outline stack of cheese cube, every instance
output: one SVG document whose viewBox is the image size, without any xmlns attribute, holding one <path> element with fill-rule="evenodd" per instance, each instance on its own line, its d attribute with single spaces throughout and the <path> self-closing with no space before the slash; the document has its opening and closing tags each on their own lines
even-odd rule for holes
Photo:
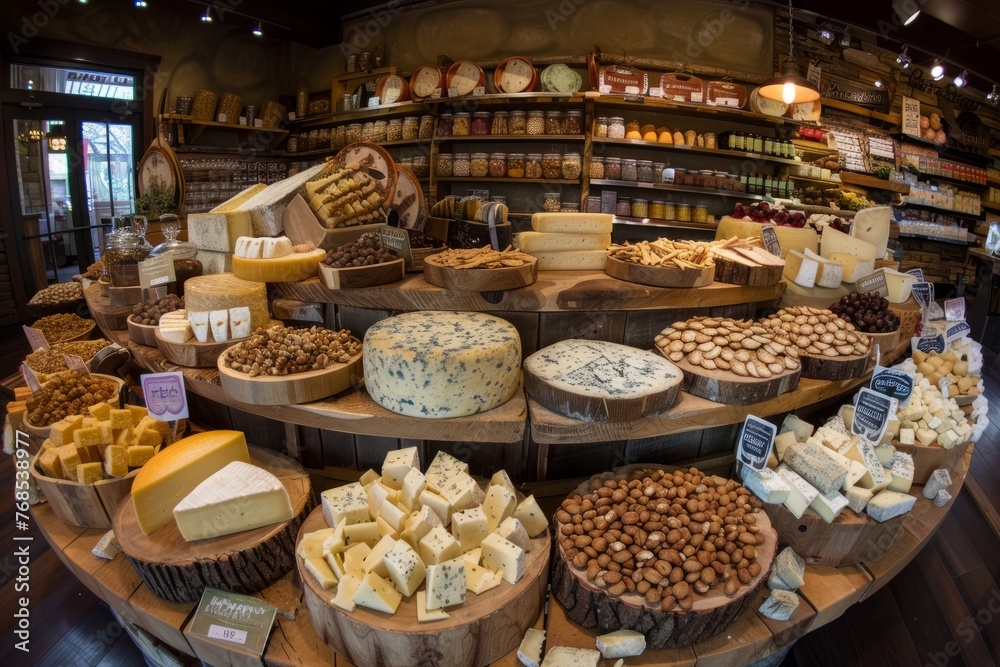
<svg viewBox="0 0 1000 667">
<path fill-rule="evenodd" d="M 358 482 L 327 490 L 322 495 L 323 514 L 329 527 L 304 535 L 297 549 L 305 567 L 324 589 L 338 587 L 332 603 L 349 612 L 358 605 L 392 615 L 404 597 L 415 596 L 418 621 L 431 622 L 449 617 L 443 609 L 464 603 L 467 590 L 479 595 L 503 583 L 516 584 L 525 573 L 526 553 L 532 549 L 531 538 L 544 533 L 549 522 L 531 495 L 518 505 L 513 485 L 504 470 L 495 474 L 484 492 L 468 472 L 468 465 L 441 451 L 423 474 L 416 447 L 392 451 L 386 457 L 380 474 L 369 469 Z"/>
<path fill-rule="evenodd" d="M 793 415 L 787 416 L 775 441 L 772 456 L 767 468 L 758 472 L 748 469 L 744 472 L 744 483 L 749 490 L 769 504 L 782 504 L 797 518 L 801 518 L 807 510 L 828 522 L 833 522 L 848 506 L 856 513 L 866 512 L 874 520 L 882 522 L 908 512 L 917 500 L 908 494 L 913 478 L 914 467 L 911 456 L 895 450 L 891 444 L 874 445 L 850 433 L 850 421 L 845 422 L 843 415 L 853 419 L 853 407 L 817 429 Z M 891 441 L 893 429 L 899 430 L 899 421 L 892 419 L 883 443 Z"/>
<path fill-rule="evenodd" d="M 776 557 L 767 585 L 771 592 L 769 597 L 762 603 L 759 612 L 770 619 L 780 621 L 788 621 L 799 604 L 799 596 L 794 592 L 804 584 L 804 577 L 805 561 L 790 547 L 786 547 Z"/>
<path fill-rule="evenodd" d="M 65 418 L 52 426 L 49 438 L 44 441 L 38 459 L 38 464 L 46 476 L 84 483 L 91 483 L 112 477 L 123 477 L 146 464 L 170 437 L 170 428 L 168 424 L 150 417 L 144 407 L 129 405 L 120 410 L 106 402 L 89 407 L 89 416 L 79 415 Z"/>
<path fill-rule="evenodd" d="M 611 243 L 614 216 L 610 214 L 562 213 L 533 213 L 531 232 L 522 232 L 515 237 L 514 244 L 517 249 L 538 258 L 538 270 L 604 270 L 607 250 Z"/>
</svg>

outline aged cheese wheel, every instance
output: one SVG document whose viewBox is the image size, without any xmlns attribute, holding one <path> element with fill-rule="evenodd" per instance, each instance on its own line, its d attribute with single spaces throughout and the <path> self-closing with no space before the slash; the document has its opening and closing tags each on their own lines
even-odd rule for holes
<svg viewBox="0 0 1000 667">
<path fill-rule="evenodd" d="M 410 90 L 412 95 L 415 100 L 420 100 L 425 99 L 434 95 L 436 91 L 440 91 L 444 89 L 444 77 L 440 69 L 431 65 L 426 65 L 417 68 L 413 73 L 410 80 Z"/>
<path fill-rule="evenodd" d="M 251 330 L 267 326 L 271 319 L 268 309 L 266 284 L 259 282 L 252 282 L 238 278 L 230 273 L 224 273 L 193 277 L 184 282 L 185 302 L 187 312 L 207 312 L 247 306 L 251 314 Z"/>
<path fill-rule="evenodd" d="M 579 91 L 583 83 L 581 75 L 564 64 L 555 64 L 547 67 L 541 72 L 540 79 L 543 90 L 547 92 L 566 93 L 571 93 Z"/>
<path fill-rule="evenodd" d="M 494 83 L 497 89 L 501 92 L 512 94 L 532 91 L 537 83 L 537 73 L 530 61 L 522 57 L 514 56 L 506 59 L 499 64 L 494 73 Z"/>
</svg>

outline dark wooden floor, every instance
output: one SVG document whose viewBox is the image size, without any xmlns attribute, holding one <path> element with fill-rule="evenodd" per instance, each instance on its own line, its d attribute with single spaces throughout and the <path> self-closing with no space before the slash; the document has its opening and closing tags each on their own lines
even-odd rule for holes
<svg viewBox="0 0 1000 667">
<path fill-rule="evenodd" d="M 969 477 L 946 522 L 919 556 L 881 591 L 863 603 L 853 606 L 843 617 L 801 639 L 783 662 L 782 667 L 1000 667 L 1000 484 L 1000 360 L 993 360 L 985 377 L 992 424 L 976 447 Z M 137 648 L 117 624 L 106 605 L 97 599 L 64 568 L 37 530 L 20 531 L 15 524 L 11 493 L 0 493 L 0 555 L 0 622 L 0 665 L 46 665 L 56 667 L 137 667 L 145 664 Z M 31 535 L 31 653 L 15 650 L 14 621 L 9 612 L 24 593 L 18 592 L 13 555 L 15 535 Z M 0 329 L 0 378 L 14 371 L 27 350 L 19 328 Z M 10 489 L 15 475 L 11 458 L 3 455 L 0 459 L 0 489 Z M 980 511 L 977 501 L 988 509 Z"/>
</svg>

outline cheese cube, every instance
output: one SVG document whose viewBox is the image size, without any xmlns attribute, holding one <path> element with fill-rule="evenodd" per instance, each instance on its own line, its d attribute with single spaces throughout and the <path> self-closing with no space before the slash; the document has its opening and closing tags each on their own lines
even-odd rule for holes
<svg viewBox="0 0 1000 667">
<path fill-rule="evenodd" d="M 773 450 L 776 454 L 777 458 L 780 462 L 783 458 L 785 453 L 789 447 L 798 443 L 798 434 L 794 431 L 789 430 L 781 433 L 775 437 Z"/>
<path fill-rule="evenodd" d="M 856 486 L 847 490 L 845 496 L 848 502 L 848 507 L 859 514 L 865 509 L 868 503 L 874 495 L 872 489 L 866 489 Z"/>
<path fill-rule="evenodd" d="M 528 535 L 533 538 L 538 536 L 546 530 L 548 526 L 548 518 L 538 505 L 536 500 L 533 495 L 529 495 L 526 499 L 519 504 L 515 510 L 513 516 L 519 520 L 524 527 Z"/>
<path fill-rule="evenodd" d="M 462 555 L 468 566 L 469 565 L 477 566 L 480 564 L 482 551 L 481 547 L 470 550 Z"/>
<path fill-rule="evenodd" d="M 611 659 L 638 656 L 646 649 L 646 637 L 641 633 L 633 630 L 621 629 L 607 634 L 599 635 L 596 639 L 596 645 L 603 658 Z"/>
<path fill-rule="evenodd" d="M 215 310 L 210 312 L 209 317 L 209 321 L 213 340 L 217 342 L 227 342 L 230 336 L 229 331 L 229 310 Z"/>
<path fill-rule="evenodd" d="M 951 494 L 945 489 L 940 489 L 936 495 L 933 501 L 934 505 L 940 508 L 945 506 L 952 498 Z"/>
<path fill-rule="evenodd" d="M 778 474 L 768 467 L 760 471 L 756 471 L 747 466 L 744 470 L 744 486 L 764 502 L 770 504 L 783 504 L 790 492 L 790 488 L 787 482 Z"/>
<path fill-rule="evenodd" d="M 516 496 L 516 490 L 514 485 L 506 471 L 501 469 L 493 475 L 490 481 L 490 486 L 502 486 Z"/>
<path fill-rule="evenodd" d="M 390 614 L 394 614 L 401 601 L 402 597 L 387 580 L 372 572 L 366 575 L 352 598 L 353 602 L 357 605 Z"/>
<path fill-rule="evenodd" d="M 460 557 L 462 552 L 459 542 L 441 526 L 435 526 L 418 542 L 418 551 L 423 562 L 428 565 L 441 563 L 445 561 Z"/>
<path fill-rule="evenodd" d="M 521 642 L 517 651 L 517 657 L 520 662 L 527 667 L 539 667 L 542 660 L 542 650 L 546 631 L 542 629 L 529 628 L 526 632 Z"/>
<path fill-rule="evenodd" d="M 411 596 L 424 581 L 426 576 L 426 567 L 414 549 L 406 541 L 399 540 L 394 543 L 392 547 L 383 557 L 383 563 L 388 575 L 397 590 L 405 596 Z"/>
<path fill-rule="evenodd" d="M 399 539 L 401 532 L 391 525 L 382 517 L 380 516 L 376 518 L 376 523 L 379 533 L 382 537 L 389 536 L 395 539 Z M 405 513 L 404 516 L 408 516 Z"/>
<path fill-rule="evenodd" d="M 380 508 L 378 518 L 385 521 L 394 532 L 398 534 L 404 530 L 405 522 L 408 517 L 408 513 L 404 509 L 397 505 L 387 501 L 383 503 Z"/>
<path fill-rule="evenodd" d="M 505 519 L 497 528 L 494 532 L 527 552 L 531 552 L 531 541 L 526 531 L 520 521 L 516 518 L 512 516 Z"/>
<path fill-rule="evenodd" d="M 793 414 L 789 414 L 784 419 L 780 428 L 780 434 L 789 431 L 794 432 L 797 441 L 803 442 L 809 438 L 814 432 L 814 427 Z"/>
<path fill-rule="evenodd" d="M 483 505 L 483 510 L 486 516 L 488 524 L 488 532 L 494 532 L 505 519 L 512 517 L 516 507 L 516 498 L 513 492 L 503 486 L 492 485 L 488 487 Z"/>
<path fill-rule="evenodd" d="M 404 525 L 404 529 L 400 534 L 400 538 L 408 542 L 414 549 L 419 551 L 419 542 L 433 527 L 441 525 L 440 519 L 434 511 L 428 506 L 424 506 L 419 510 L 410 514 Z"/>
<path fill-rule="evenodd" d="M 359 479 L 359 483 L 366 488 L 372 483 L 381 479 L 381 475 L 372 469 L 368 469 L 365 473 L 363 473 Z"/>
<path fill-rule="evenodd" d="M 788 621 L 800 602 L 796 592 L 781 590 L 774 590 L 761 606 L 758 611 L 767 618 L 778 621 Z"/>
<path fill-rule="evenodd" d="M 456 473 L 468 473 L 469 468 L 467 463 L 461 461 L 443 451 L 438 451 L 428 468 L 425 475 L 429 484 L 434 486 L 439 490 L 448 482 L 450 477 Z"/>
<path fill-rule="evenodd" d="M 405 477 L 410 470 L 419 468 L 419 455 L 416 446 L 388 452 L 384 460 L 382 468 L 382 483 L 393 489 L 401 489 Z"/>
<path fill-rule="evenodd" d="M 472 508 L 477 504 L 476 499 L 477 495 L 478 485 L 472 477 L 465 473 L 456 473 L 441 489 L 441 494 L 448 502 L 455 511 L 459 511 Z"/>
<path fill-rule="evenodd" d="M 844 272 L 844 266 L 830 260 L 825 259 L 808 248 L 804 248 L 803 253 L 806 258 L 816 261 L 818 265 L 816 281 L 816 286 L 827 288 L 839 288 L 843 280 Z"/>
<path fill-rule="evenodd" d="M 366 495 L 368 506 L 368 513 L 370 518 L 374 520 L 378 517 L 382 504 L 387 501 L 391 503 L 395 502 L 389 498 L 394 495 L 394 491 L 379 483 L 375 483 L 367 487 L 366 491 Z"/>
<path fill-rule="evenodd" d="M 317 581 L 325 590 L 327 590 L 338 584 L 338 581 L 332 569 L 323 557 L 309 557 L 304 559 L 304 564 L 305 568 Z"/>
<path fill-rule="evenodd" d="M 945 468 L 934 470 L 923 489 L 923 493 L 924 497 L 933 500 L 941 489 L 947 489 L 951 486 L 952 480 L 949 471 Z"/>
<path fill-rule="evenodd" d="M 935 442 L 938 438 L 938 433 L 933 430 L 925 428 L 917 430 L 915 435 L 920 444 L 925 446 L 929 446 Z"/>
<path fill-rule="evenodd" d="M 884 489 L 870 500 L 866 509 L 869 516 L 876 521 L 883 522 L 908 512 L 914 505 L 916 498 L 906 494 Z"/>
<path fill-rule="evenodd" d="M 915 468 L 912 456 L 898 451 L 893 458 L 891 468 L 892 479 L 888 486 L 888 489 L 902 493 L 908 493 L 912 484 Z"/>
<path fill-rule="evenodd" d="M 489 569 L 500 572 L 504 580 L 513 585 L 517 583 L 524 574 L 525 568 L 525 554 L 524 550 L 495 533 L 490 533 L 482 542 L 482 560 L 483 566 Z"/>
<path fill-rule="evenodd" d="M 848 505 L 848 501 L 843 495 L 837 492 L 828 495 L 818 494 L 810 504 L 809 509 L 816 513 L 818 516 L 828 523 L 832 523 L 841 512 Z"/>
<path fill-rule="evenodd" d="M 366 542 L 357 542 L 340 554 L 336 552 L 331 552 L 328 556 L 333 557 L 342 556 L 343 566 L 345 572 L 358 571 L 364 574 L 364 562 L 372 550 L 371 546 Z M 338 572 L 338 576 L 341 576 Z"/>
<path fill-rule="evenodd" d="M 900 428 L 899 438 L 901 443 L 907 445 L 911 445 L 915 444 L 915 433 L 914 429 L 910 428 Z"/>
<path fill-rule="evenodd" d="M 500 574 L 481 566 L 471 564 L 464 557 L 466 568 L 466 589 L 476 594 L 481 594 L 500 585 L 502 578 Z"/>
<path fill-rule="evenodd" d="M 232 340 L 249 337 L 252 333 L 251 314 L 249 307 L 235 307 L 229 309 L 229 326 Z"/>
<path fill-rule="evenodd" d="M 365 544 L 370 548 L 374 547 L 382 538 L 376 522 L 364 522 L 362 523 L 346 523 L 344 527 L 344 535 L 347 545 Z"/>
<path fill-rule="evenodd" d="M 360 568 L 366 573 L 373 572 L 381 577 L 389 577 L 383 557 L 395 546 L 396 540 L 390 537 L 383 536 L 370 551 L 365 557 Z"/>
<path fill-rule="evenodd" d="M 55 478 L 62 478 L 63 474 L 57 451 L 57 447 L 53 446 L 45 449 L 40 453 L 37 460 L 39 465 L 47 476 Z"/>
<path fill-rule="evenodd" d="M 155 455 L 154 447 L 137 445 L 127 448 L 127 462 L 129 468 L 139 468 L 146 464 Z"/>
<path fill-rule="evenodd" d="M 331 528 L 327 528 L 303 534 L 296 548 L 296 554 L 303 558 L 319 557 L 323 557 L 323 545 L 326 540 L 335 530 Z"/>
<path fill-rule="evenodd" d="M 105 447 L 104 456 L 104 468 L 108 476 L 115 477 L 125 477 L 128 473 L 128 453 L 126 447 L 115 446 Z"/>
<path fill-rule="evenodd" d="M 447 499 L 427 488 L 419 496 L 419 501 L 422 506 L 429 508 L 437 515 L 441 524 L 447 526 L 450 524 L 453 508 Z"/>
<path fill-rule="evenodd" d="M 848 489 L 856 485 L 865 475 L 869 474 L 867 467 L 863 464 L 855 460 L 851 460 L 849 472 L 842 485 L 841 491 L 846 493 Z"/>
<path fill-rule="evenodd" d="M 466 571 L 464 562 L 460 557 L 434 564 L 428 565 L 426 575 L 426 607 L 428 611 L 464 603 L 466 598 Z"/>
<path fill-rule="evenodd" d="M 451 530 L 453 535 L 459 542 L 463 552 L 479 547 L 482 541 L 489 532 L 487 517 L 480 506 L 452 514 Z"/>
<path fill-rule="evenodd" d="M 448 619 L 449 615 L 441 609 L 437 609 L 428 611 L 426 608 L 426 592 L 420 589 L 416 594 L 417 617 L 418 623 L 433 622 Z"/>
<path fill-rule="evenodd" d="M 820 265 L 814 260 L 807 257 L 801 252 L 795 249 L 790 249 L 785 257 L 785 264 L 782 275 L 784 279 L 806 288 L 814 288 Z"/>
<path fill-rule="evenodd" d="M 79 452 L 76 446 L 72 444 L 68 444 L 61 447 L 54 448 L 62 470 L 62 476 L 64 479 L 73 480 L 77 479 L 77 467 L 82 463 Z"/>
<path fill-rule="evenodd" d="M 425 476 L 416 468 L 411 468 L 405 475 L 403 479 L 400 496 L 400 501 L 402 505 L 412 512 L 418 509 L 420 505 L 419 497 L 427 487 L 427 482 Z"/>
<path fill-rule="evenodd" d="M 365 522 L 369 519 L 368 505 L 365 491 L 360 483 L 351 483 L 324 491 L 321 496 L 324 517 L 328 526 L 335 528 L 341 521 L 350 524 Z"/>
<path fill-rule="evenodd" d="M 99 461 L 92 463 L 82 463 L 76 467 L 77 475 L 76 481 L 81 484 L 89 484 L 100 480 L 104 478 L 102 470 L 102 465 Z"/>
<path fill-rule="evenodd" d="M 331 601 L 331 603 L 348 612 L 352 612 L 356 609 L 356 604 L 353 600 L 361 585 L 364 574 L 359 571 L 353 571 L 347 573 L 339 578 L 337 593 Z"/>
</svg>

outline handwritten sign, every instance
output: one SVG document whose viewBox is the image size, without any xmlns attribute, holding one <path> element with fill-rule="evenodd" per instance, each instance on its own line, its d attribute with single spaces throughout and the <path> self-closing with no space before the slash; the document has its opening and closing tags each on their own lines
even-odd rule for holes
<svg viewBox="0 0 1000 667">
<path fill-rule="evenodd" d="M 211 588 L 206 588 L 204 592 L 189 626 L 185 632 L 242 646 L 259 656 L 263 653 L 274 622 L 277 608 L 257 598 Z"/>
<path fill-rule="evenodd" d="M 883 436 L 889 420 L 893 412 L 893 399 L 868 388 L 862 388 L 858 393 L 853 420 L 851 428 L 853 434 L 866 439 L 873 443 L 879 443 Z"/>
<path fill-rule="evenodd" d="M 888 296 L 888 291 L 884 271 L 879 270 L 871 274 L 856 281 L 856 289 L 858 293 L 876 292 L 882 297 Z"/>
<path fill-rule="evenodd" d="M 47 349 L 49 346 L 42 331 L 29 326 L 23 325 L 22 327 L 30 347 L 32 351 L 37 351 L 41 349 Z"/>
<path fill-rule="evenodd" d="M 877 365 L 874 371 L 869 385 L 872 390 L 888 397 L 897 399 L 900 405 L 904 407 L 908 404 L 913 390 L 914 378 L 912 374 L 900 370 Z"/>
<path fill-rule="evenodd" d="M 769 253 L 780 258 L 781 254 L 781 245 L 773 225 L 763 225 L 761 228 L 762 238 L 765 246 Z"/>
<path fill-rule="evenodd" d="M 404 229 L 386 226 L 381 226 L 378 231 L 381 243 L 383 247 L 391 249 L 398 255 L 404 258 L 407 269 L 413 269 L 413 261 L 408 232 Z"/>
<path fill-rule="evenodd" d="M 765 467 L 773 445 L 777 429 L 775 425 L 752 415 L 748 415 L 743 425 L 738 442 L 737 459 L 755 470 L 761 470 Z"/>
<path fill-rule="evenodd" d="M 163 373 L 147 374 L 141 376 L 142 388 L 149 414 L 159 421 L 172 421 L 188 418 L 188 407 L 183 375 L 180 371 Z"/>
</svg>

